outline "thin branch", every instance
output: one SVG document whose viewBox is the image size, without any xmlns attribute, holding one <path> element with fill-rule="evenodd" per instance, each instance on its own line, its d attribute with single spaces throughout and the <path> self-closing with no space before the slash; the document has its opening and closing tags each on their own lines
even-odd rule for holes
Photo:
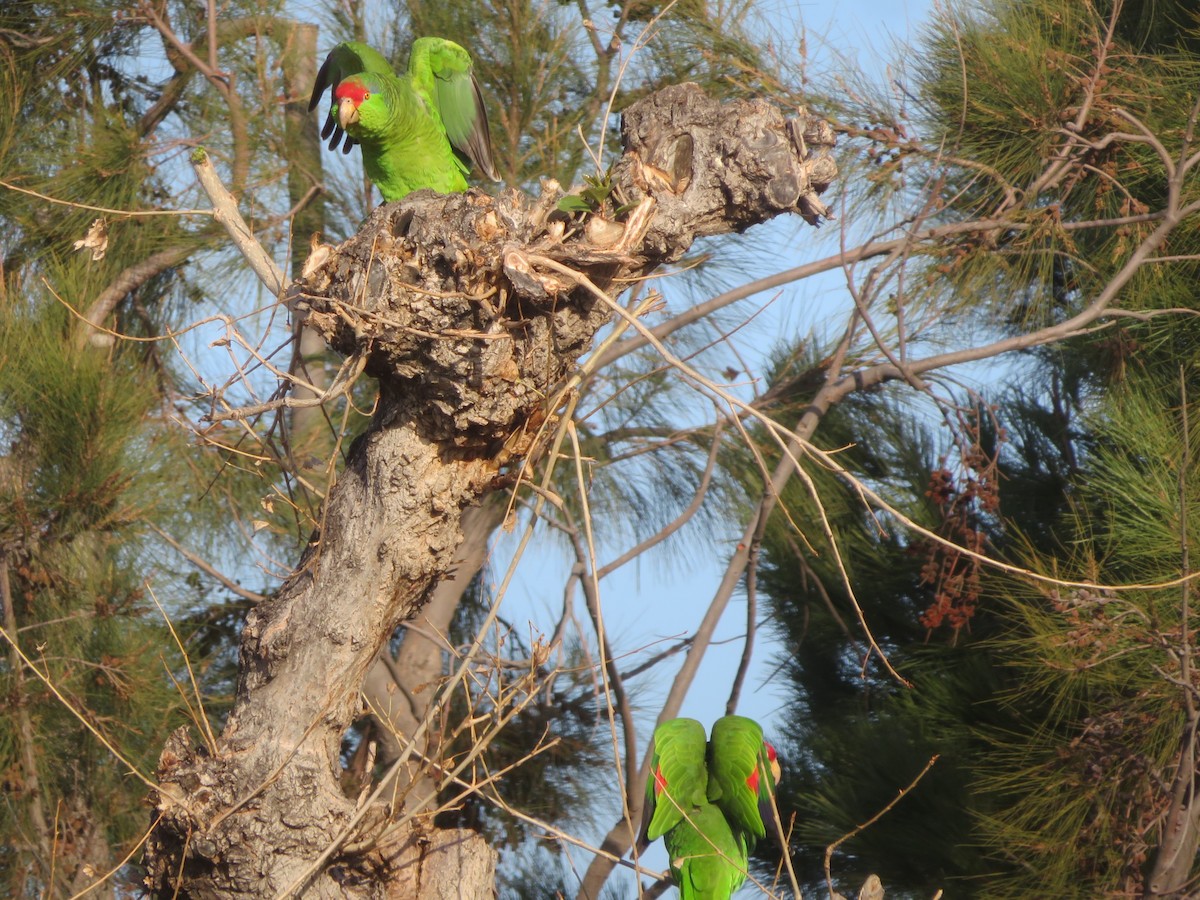
<svg viewBox="0 0 1200 900">
<path fill-rule="evenodd" d="M 148 522 L 149 526 L 154 532 L 194 566 L 218 581 L 227 589 L 246 600 L 256 603 L 264 600 L 267 596 L 246 589 L 226 576 L 202 558 L 186 549 L 165 531 L 152 522 Z"/>
<path fill-rule="evenodd" d="M 831 873 L 831 861 L 834 851 L 844 842 L 856 836 L 879 820 L 885 815 L 902 799 L 915 788 L 940 757 L 936 754 L 929 759 L 924 767 L 909 784 L 898 792 L 897 796 L 878 812 L 865 822 L 857 826 L 850 832 L 840 837 L 826 848 L 824 859 L 824 869 L 827 887 L 832 897 L 834 891 Z"/>
<path fill-rule="evenodd" d="M 0 187 L 52 203 L 78 209 L 103 213 L 121 218 L 130 218 L 160 216 L 167 216 L 176 217 L 193 215 L 208 216 L 215 216 L 215 211 L 211 209 L 136 210 L 124 210 L 79 203 L 60 199 L 25 188 L 20 187 L 4 180 L 0 180 Z"/>
<path fill-rule="evenodd" d="M 83 725 L 128 772 L 153 791 L 160 791 L 161 787 L 143 773 L 119 751 L 96 727 L 87 716 L 80 712 L 63 694 L 46 673 L 38 669 L 28 658 L 16 642 L 16 634 L 10 635 L 7 629 L 0 629 L 0 635 L 10 647 L 12 651 L 22 664 L 30 670 L 54 695 L 63 707 Z"/>
<path fill-rule="evenodd" d="M 613 717 L 613 698 L 621 721 L 625 747 L 625 777 L 617 782 L 621 792 L 621 801 L 629 829 L 634 830 L 628 798 L 638 790 L 638 762 L 636 728 L 628 695 L 612 652 L 604 623 L 599 586 L 599 576 L 595 568 L 595 545 L 577 430 L 571 421 L 568 426 L 574 455 L 576 479 L 582 511 L 586 543 L 586 549 L 578 543 L 578 531 L 573 529 L 578 562 L 593 574 L 581 576 L 580 581 L 597 638 L 601 674 L 607 697 L 606 709 L 613 738 L 616 762 L 620 765 L 621 755 L 616 745 L 616 723 Z"/>
<path fill-rule="evenodd" d="M 273 296 L 280 297 L 289 283 L 282 271 L 269 256 L 258 241 L 238 210 L 237 203 L 232 194 L 226 189 L 216 172 L 208 153 L 201 148 L 192 154 L 192 163 L 202 187 L 214 205 L 213 215 L 223 226 L 252 269 Z"/>
<path fill-rule="evenodd" d="M 191 702 L 177 682 L 181 696 L 193 716 L 195 723 L 204 735 L 209 752 L 218 753 L 216 737 L 213 733 L 204 706 L 203 694 L 197 681 L 190 657 L 169 616 L 158 599 L 148 580 L 144 584 L 149 595 L 158 609 L 180 653 L 188 674 L 194 700 L 196 704 L 196 710 L 192 709 Z M 174 682 L 174 676 L 167 667 L 168 673 Z"/>
<path fill-rule="evenodd" d="M 70 900 L 80 900 L 117 875 L 139 851 L 162 819 L 165 812 L 160 814 L 123 858 L 106 873 L 70 897 Z"/>
<path fill-rule="evenodd" d="M 92 326 L 81 333 L 81 346 L 98 333 L 97 329 L 107 318 L 124 297 L 164 271 L 184 262 L 194 251 L 191 247 L 176 246 L 156 253 L 128 267 L 95 299 L 85 315 L 86 320 Z"/>
<path fill-rule="evenodd" d="M 1189 411 L 1186 373 L 1184 365 L 1179 365 L 1179 378 L 1181 401 L 1181 430 L 1183 457 L 1178 473 L 1178 489 L 1180 509 L 1180 536 L 1181 574 L 1187 576 L 1190 572 L 1190 561 L 1188 527 L 1187 477 L 1191 472 L 1191 457 Z M 1189 581 L 1181 585 L 1181 629 L 1180 656 L 1181 678 L 1186 684 L 1191 685 L 1191 649 L 1189 600 L 1194 587 Z M 1192 693 L 1188 691 L 1183 694 L 1189 719 L 1196 721 L 1197 711 Z"/>
<path fill-rule="evenodd" d="M 746 599 L 747 603 L 746 620 L 746 631 L 742 653 L 725 708 L 726 715 L 731 715 L 736 712 L 741 691 L 747 674 L 754 650 L 757 625 L 757 576 L 760 545 L 755 545 L 748 561 L 746 576 Z"/>
<path fill-rule="evenodd" d="M 638 557 L 676 532 L 688 522 L 701 507 L 711 481 L 722 438 L 723 423 L 718 423 L 713 432 L 710 450 L 705 467 L 692 499 L 683 511 L 655 534 L 649 537 L 596 571 L 595 576 L 597 580 L 601 580 L 632 560 Z"/>
<path fill-rule="evenodd" d="M 10 645 L 9 668 L 14 680 L 11 702 L 15 707 L 17 722 L 17 741 L 20 751 L 23 787 L 28 799 L 29 816 L 43 860 L 52 862 L 54 858 L 52 833 L 49 829 L 42 800 L 38 762 L 38 756 L 32 720 L 28 712 L 24 681 L 23 655 L 17 642 L 18 629 L 10 581 L 10 556 L 8 550 L 0 549 L 0 605 L 3 615 L 3 633 Z M 51 883 L 55 880 L 51 869 Z"/>
</svg>

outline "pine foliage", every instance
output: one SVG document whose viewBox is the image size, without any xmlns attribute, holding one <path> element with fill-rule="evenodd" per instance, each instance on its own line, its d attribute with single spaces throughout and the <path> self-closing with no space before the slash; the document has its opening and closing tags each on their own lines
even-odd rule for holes
<svg viewBox="0 0 1200 900">
<path fill-rule="evenodd" d="M 844 845 L 834 869 L 853 883 L 876 871 L 891 889 L 918 895 L 1088 897 L 1142 894 L 1171 853 L 1174 780 L 1190 766 L 1195 689 L 1192 588 L 1196 472 L 1196 216 L 1177 225 L 1158 262 L 1141 266 L 1114 303 L 1122 312 L 1091 332 L 1025 355 L 1013 368 L 997 370 L 983 400 L 959 403 L 977 414 L 956 424 L 962 453 L 933 450 L 929 421 L 872 395 L 858 403 L 897 420 L 889 434 L 915 448 L 904 477 L 870 457 L 880 431 L 849 425 L 863 410 L 847 404 L 825 417 L 820 435 L 851 471 L 895 499 L 913 521 L 1013 565 L 1091 587 L 1050 584 L 988 570 L 946 569 L 954 553 L 927 553 L 920 540 L 843 502 L 836 483 L 821 491 L 868 625 L 893 664 L 915 683 L 910 691 L 863 664 L 862 636 L 826 546 L 767 543 L 767 589 L 789 651 L 782 662 L 797 699 L 788 748 L 801 776 L 785 802 L 799 809 L 795 846 L 816 885 L 822 848 L 882 810 L 934 753 L 940 756 L 930 773 L 879 821 Z M 935 187 L 932 221 L 950 225 L 1006 211 L 1004 227 L 937 245 L 904 276 L 909 329 L 931 343 L 965 331 L 990 340 L 1069 320 L 1096 302 L 1155 228 L 1171 191 L 1165 153 L 1178 160 L 1191 155 L 1200 64 L 1197 14 L 1188 4 L 991 0 L 952 6 L 930 24 L 913 59 L 917 124 L 906 130 L 877 108 L 849 130 L 873 141 L 869 198 L 883 206 L 919 180 Z M 1053 169 L 1066 133 L 1091 142 L 1068 165 Z M 1186 884 L 1196 851 L 1185 842 L 1175 884 Z M 1200 185 L 1193 174 L 1178 189 L 1180 203 L 1196 201 Z M 918 490 L 896 491 L 896 480 L 926 484 L 924 503 Z M 965 594 L 944 591 L 956 570 Z M 788 502 L 807 523 L 802 500 Z M 847 119 L 867 110 L 845 105 Z"/>
</svg>

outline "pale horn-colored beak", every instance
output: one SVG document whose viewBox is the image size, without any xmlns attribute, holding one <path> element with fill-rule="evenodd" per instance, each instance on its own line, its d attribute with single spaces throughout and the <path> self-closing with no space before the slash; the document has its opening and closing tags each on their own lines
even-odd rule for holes
<svg viewBox="0 0 1200 900">
<path fill-rule="evenodd" d="M 339 124 L 343 130 L 348 130 L 349 127 L 359 122 L 359 111 L 352 98 L 348 97 L 344 97 L 339 101 L 338 110 L 338 120 Z"/>
</svg>

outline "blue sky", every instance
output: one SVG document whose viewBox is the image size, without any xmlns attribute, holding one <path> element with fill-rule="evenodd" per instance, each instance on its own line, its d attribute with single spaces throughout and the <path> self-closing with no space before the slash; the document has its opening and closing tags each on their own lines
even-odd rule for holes
<svg viewBox="0 0 1200 900">
<path fill-rule="evenodd" d="M 656 642 L 667 642 L 691 631 L 696 605 L 706 606 L 741 529 L 730 527 L 724 542 L 705 540 L 685 529 L 683 545 L 652 553 L 615 574 L 602 585 L 611 638 L 625 651 Z M 872 78 L 883 77 L 894 39 L 902 40 L 923 22 L 933 0 L 841 0 L 836 4 L 803 3 L 782 17 L 790 22 L 802 20 L 808 31 L 809 55 L 820 56 L 830 46 L 844 57 L 858 61 Z M 827 280 L 803 284 L 804 303 L 772 302 L 770 295 L 753 298 L 742 308 L 745 315 L 766 304 L 773 307 L 750 328 L 740 350 L 759 356 L 784 334 L 801 334 L 818 327 L 827 315 L 839 321 L 852 302 L 842 287 L 839 273 Z M 528 604 L 527 620 L 550 631 L 560 609 L 564 561 L 548 552 L 523 560 L 521 578 L 505 605 L 509 620 L 515 617 L 519 604 Z M 819 233 L 828 247 L 819 246 L 809 228 L 797 219 L 777 221 L 759 245 L 771 253 L 753 277 L 787 268 L 827 254 L 836 244 L 836 223 Z M 720 715 L 730 679 L 724 670 L 735 668 L 742 649 L 739 642 L 711 650 L 704 669 L 710 688 L 698 685 L 683 712 L 709 722 Z M 769 721 L 777 706 L 766 691 L 756 691 L 752 681 L 743 702 L 745 713 Z M 740 635 L 744 629 L 744 603 L 737 602 L 726 613 L 725 636 Z M 502 544 L 494 556 L 493 567 L 499 579 L 510 556 Z M 836 184 L 830 193 L 836 203 Z"/>
</svg>

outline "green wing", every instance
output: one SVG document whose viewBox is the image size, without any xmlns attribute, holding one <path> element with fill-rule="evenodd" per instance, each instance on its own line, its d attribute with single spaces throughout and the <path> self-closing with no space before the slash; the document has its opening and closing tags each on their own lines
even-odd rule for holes
<svg viewBox="0 0 1200 900">
<path fill-rule="evenodd" d="M 761 726 L 753 720 L 739 716 L 725 716 L 713 724 L 708 750 L 708 764 L 710 773 L 708 799 L 718 805 L 735 831 L 745 833 L 751 846 L 766 833 L 759 807 L 760 797 L 769 796 L 774 787 L 772 774 L 762 772 L 765 750 Z"/>
<path fill-rule="evenodd" d="M 367 45 L 359 42 L 344 42 L 335 46 L 327 56 L 317 75 L 309 103 L 310 111 L 316 108 L 324 91 L 329 90 L 331 106 L 321 133 L 322 140 L 331 137 L 329 149 L 334 149 L 343 142 L 343 152 L 348 153 L 357 142 L 344 133 L 336 118 L 334 94 L 339 83 L 349 76 L 360 74 L 370 74 L 395 78 L 395 73 L 390 63 L 379 53 Z"/>
<path fill-rule="evenodd" d="M 707 802 L 696 808 L 663 838 L 669 855 L 671 871 L 680 890 L 682 900 L 728 900 L 746 878 L 748 856 L 745 842 L 736 836 L 719 808 Z"/>
<path fill-rule="evenodd" d="M 683 818 L 686 812 L 706 803 L 708 773 L 705 764 L 706 741 L 703 725 L 694 719 L 678 718 L 663 723 L 656 728 L 654 735 L 654 747 L 643 815 L 643 833 L 647 841 L 652 841 L 674 828 Z"/>
<path fill-rule="evenodd" d="M 473 74 L 471 57 L 463 47 L 447 39 L 428 37 L 413 41 L 409 64 L 409 73 L 414 89 L 435 108 L 445 128 L 447 137 L 454 148 L 465 155 L 490 179 L 499 180 L 493 159 L 487 115 L 478 84 Z"/>
</svg>

